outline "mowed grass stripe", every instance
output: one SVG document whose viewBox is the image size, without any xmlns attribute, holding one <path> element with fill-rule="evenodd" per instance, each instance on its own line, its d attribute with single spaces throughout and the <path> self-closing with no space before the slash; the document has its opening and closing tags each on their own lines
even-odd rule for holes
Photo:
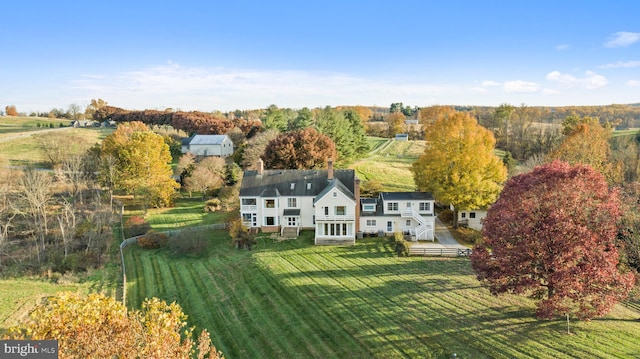
<svg viewBox="0 0 640 359">
<path fill-rule="evenodd" d="M 241 333 L 241 335 L 230 338 L 236 342 L 236 348 L 242 350 L 244 355 L 248 355 L 252 357 L 257 357 L 263 354 L 266 341 L 261 333 L 262 327 L 253 321 L 248 321 L 245 319 L 250 317 L 249 310 L 242 299 L 229 287 L 221 287 L 222 292 L 227 294 L 231 300 L 222 305 L 217 305 L 215 298 L 218 288 L 209 280 L 204 279 L 209 278 L 210 268 L 206 268 L 201 262 L 187 265 L 190 277 L 204 300 L 210 305 L 208 306 L 201 306 L 196 324 L 208 328 L 208 323 L 212 323 L 215 318 L 213 311 L 215 307 L 220 307 L 221 311 L 216 314 L 222 315 L 223 322 L 231 324 L 231 332 Z M 227 278 L 220 283 L 224 284 L 233 283 L 231 278 Z"/>
<path fill-rule="evenodd" d="M 345 339 L 350 335 L 328 317 L 325 308 L 314 300 L 314 296 L 311 296 L 291 279 L 284 278 L 278 279 L 278 275 L 292 269 L 290 262 L 281 256 L 261 256 L 258 264 L 262 273 L 262 280 L 273 288 L 277 290 L 277 294 L 271 298 L 273 305 L 277 308 L 289 308 L 287 312 L 291 326 L 295 327 L 295 336 L 303 338 L 301 343 L 309 353 L 310 357 L 333 356 L 347 355 L 357 349 L 358 345 L 353 340 L 345 344 Z M 306 285 L 313 284 L 309 277 L 305 276 L 300 278 Z M 340 352 L 335 352 L 336 348 L 341 348 Z"/>
<path fill-rule="evenodd" d="M 271 332 L 277 332 L 275 328 L 271 327 L 265 312 L 248 301 L 252 299 L 251 294 L 242 283 L 238 284 L 242 279 L 238 274 L 244 269 L 241 267 L 234 269 L 226 274 L 231 276 L 217 282 L 218 287 L 227 296 L 227 300 L 220 303 L 224 320 L 233 324 L 233 329 L 239 336 L 232 339 L 234 341 L 233 346 L 241 352 L 242 357 L 265 357 L 265 355 L 274 355 L 279 349 L 273 342 L 268 334 Z"/>
<path fill-rule="evenodd" d="M 295 345 L 299 353 L 305 357 L 312 357 L 318 350 L 322 351 L 328 349 L 321 341 L 317 340 L 316 336 L 309 326 L 298 313 L 303 309 L 296 302 L 286 299 L 295 295 L 279 283 L 271 281 L 273 277 L 259 268 L 246 276 L 246 280 L 253 289 L 258 291 L 256 296 L 262 300 L 263 304 L 273 308 L 273 315 L 269 318 L 274 321 L 281 327 L 281 331 L 277 335 L 284 338 L 291 345 Z M 310 345 L 309 338 L 312 338 L 313 345 Z"/>
<path fill-rule="evenodd" d="M 203 328 L 207 328 L 210 333 L 212 340 L 219 349 L 226 353 L 236 353 L 243 352 L 248 355 L 244 343 L 251 343 L 249 338 L 246 334 L 246 329 L 237 334 L 237 322 L 227 319 L 228 311 L 227 306 L 222 304 L 230 299 L 229 295 L 217 284 L 225 282 L 230 279 L 221 274 L 218 267 L 211 261 L 198 263 L 204 267 L 204 271 L 198 273 L 210 282 L 213 293 L 213 296 L 209 297 L 208 310 L 208 318 L 199 318 L 193 323 Z M 257 352 L 254 348 L 252 352 Z"/>
<path fill-rule="evenodd" d="M 400 308 L 401 311 L 393 312 L 389 313 L 387 320 L 399 322 L 394 318 L 401 318 L 399 326 L 403 332 L 411 333 L 415 338 L 408 341 L 410 347 L 421 347 L 420 343 L 426 339 L 421 337 L 421 329 L 406 325 L 409 323 L 416 323 L 416 317 L 410 316 L 401 304 L 393 300 L 393 296 L 384 295 L 379 295 L 378 291 L 374 290 L 366 294 L 362 299 L 368 305 L 375 309 L 378 304 L 382 303 L 386 300 L 392 302 L 381 307 Z M 460 301 L 452 298 L 450 302 L 443 300 L 439 311 L 446 313 L 441 318 L 442 331 L 454 333 L 458 325 L 448 318 L 455 318 L 469 313 L 457 310 L 452 304 Z M 358 267 L 353 265 L 352 258 L 357 258 L 357 256 L 351 256 L 347 260 L 345 256 L 333 255 L 326 253 L 322 253 L 317 256 L 326 260 L 329 268 L 349 268 Z M 366 266 L 370 270 L 352 277 L 355 281 L 346 284 L 353 288 L 363 288 L 371 286 L 371 281 L 367 284 L 366 278 L 378 277 L 379 273 L 379 266 Z M 445 341 L 441 340 L 439 344 L 441 348 L 449 348 L 454 347 L 458 342 L 455 335 L 441 336 Z M 512 346 L 504 345 L 506 338 L 503 338 L 495 343 L 502 343 L 501 349 L 506 356 L 518 354 L 517 350 L 514 350 Z M 408 262 L 409 266 L 421 259 L 408 258 L 410 259 L 397 259 Z M 396 273 L 400 274 L 404 274 L 401 269 L 396 268 Z M 493 346 L 492 350 L 495 353 L 499 347 Z M 358 284 L 358 282 L 365 283 L 364 286 Z M 377 309 L 383 313 L 385 309 Z"/>
<path fill-rule="evenodd" d="M 324 275 L 329 272 L 313 261 L 317 257 L 305 252 L 298 254 L 294 254 L 291 258 L 295 261 L 296 265 L 304 266 L 305 270 L 316 273 L 315 280 L 322 288 L 327 288 L 328 300 L 324 303 L 334 309 L 338 320 L 342 318 L 350 318 L 353 322 L 353 335 L 375 355 L 375 353 L 384 353 L 390 357 L 407 357 L 403 349 L 396 344 L 395 334 L 390 332 L 387 328 L 381 328 L 375 323 L 379 323 L 378 319 L 373 314 L 373 310 L 360 302 L 354 301 L 352 296 L 348 295 L 350 289 L 345 287 L 343 283 L 335 278 L 331 275 Z M 355 328 L 364 326 L 368 329 L 359 331 Z M 328 301 L 334 301 L 333 305 Z M 350 324 L 348 320 L 346 324 Z"/>
<path fill-rule="evenodd" d="M 321 308 L 330 322 L 337 323 L 342 327 L 346 334 L 343 338 L 352 344 L 353 349 L 347 353 L 347 357 L 371 357 L 373 354 L 371 348 L 363 343 L 360 337 L 364 328 L 357 317 L 351 312 L 344 309 L 344 305 L 340 302 L 340 298 L 336 298 L 329 289 L 329 285 L 324 284 L 307 274 L 309 271 L 313 272 L 313 270 L 309 270 L 309 265 L 300 261 L 291 261 L 289 253 L 284 260 L 288 262 L 292 270 L 287 276 L 289 278 L 291 274 L 298 274 L 305 277 L 305 284 L 295 284 L 300 291 L 307 293 L 307 297 L 311 298 L 315 305 L 313 308 Z M 346 357 L 341 355 L 337 357 Z M 338 349 L 342 349 L 340 345 Z M 342 310 L 337 310 L 336 307 Z"/>
<path fill-rule="evenodd" d="M 360 351 L 360 347 L 358 343 L 350 339 L 352 335 L 341 326 L 333 319 L 323 303 L 318 300 L 319 295 L 316 291 L 308 290 L 317 284 L 309 277 L 301 274 L 298 278 L 287 278 L 286 274 L 297 270 L 288 259 L 278 256 L 261 257 L 263 262 L 269 262 L 270 282 L 287 290 L 291 295 L 286 296 L 287 304 L 299 308 L 298 315 L 314 335 L 309 338 L 314 338 L 322 346 L 317 346 L 309 340 L 304 344 L 309 347 L 313 346 L 313 350 L 327 353 L 326 355 L 341 357 Z M 268 269 L 262 266 L 264 270 Z"/>
<path fill-rule="evenodd" d="M 374 288 L 378 287 L 366 283 L 361 279 L 370 275 L 366 269 L 362 270 L 354 261 L 357 257 L 346 259 L 333 256 L 329 253 L 325 252 L 314 256 L 331 276 L 339 277 L 344 288 L 348 291 L 354 306 L 371 308 L 367 312 L 372 320 L 378 322 L 384 320 L 393 324 L 390 330 L 383 334 L 388 342 L 403 342 L 403 346 L 396 347 L 404 355 L 408 357 L 421 357 L 425 356 L 423 340 L 429 340 L 417 329 L 406 324 L 414 322 L 416 318 L 407 318 L 407 313 L 403 304 L 394 300 L 395 293 L 381 292 Z M 365 272 L 352 275 L 347 268 L 354 268 L 358 272 Z M 340 268 L 346 268 L 344 274 Z M 426 352 L 432 352 L 433 348 Z"/>
</svg>

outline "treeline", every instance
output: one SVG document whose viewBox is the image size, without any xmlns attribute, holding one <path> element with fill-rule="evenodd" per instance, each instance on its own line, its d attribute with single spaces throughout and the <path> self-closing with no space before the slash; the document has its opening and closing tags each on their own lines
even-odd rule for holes
<svg viewBox="0 0 640 359">
<path fill-rule="evenodd" d="M 208 113 L 195 111 L 187 112 L 177 112 L 153 110 L 133 111 L 111 106 L 105 106 L 96 110 L 93 114 L 93 120 L 101 122 L 106 121 L 114 121 L 118 123 L 131 122 L 141 122 L 149 126 L 170 126 L 175 129 L 183 131 L 190 135 L 196 134 L 224 134 L 234 128 L 239 128 L 247 137 L 251 137 L 261 131 L 262 125 L 259 121 L 246 120 L 242 118 L 234 117 L 231 120 L 217 113 Z"/>
</svg>

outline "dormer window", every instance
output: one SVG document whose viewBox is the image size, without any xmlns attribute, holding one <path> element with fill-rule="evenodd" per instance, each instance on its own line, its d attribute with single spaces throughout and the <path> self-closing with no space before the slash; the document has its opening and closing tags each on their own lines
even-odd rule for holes
<svg viewBox="0 0 640 359">
<path fill-rule="evenodd" d="M 376 209 L 376 205 L 374 204 L 364 204 L 363 207 L 363 211 L 368 212 L 374 212 Z"/>
<path fill-rule="evenodd" d="M 311 184 L 309 181 L 306 185 L 307 190 L 311 190 Z"/>
<path fill-rule="evenodd" d="M 293 190 L 295 189 L 295 183 L 291 183 L 290 185 L 290 189 Z"/>
</svg>

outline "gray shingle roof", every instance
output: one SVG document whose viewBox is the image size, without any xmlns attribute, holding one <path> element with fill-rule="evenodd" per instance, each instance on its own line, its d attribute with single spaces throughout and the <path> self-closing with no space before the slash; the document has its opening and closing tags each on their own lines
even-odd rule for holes
<svg viewBox="0 0 640 359">
<path fill-rule="evenodd" d="M 327 179 L 327 170 L 264 170 L 262 176 L 255 170 L 244 171 L 240 192 L 240 197 L 261 197 L 284 196 L 288 197 L 309 196 L 317 196 L 331 184 Z M 353 198 L 355 172 L 352 170 L 334 170 L 334 178 L 340 182 L 339 186 L 349 191 L 346 193 Z"/>
<path fill-rule="evenodd" d="M 384 201 L 405 200 L 434 200 L 433 195 L 429 192 L 380 192 L 380 196 Z"/>
<path fill-rule="evenodd" d="M 183 142 L 184 145 L 219 145 L 229 136 L 225 135 L 194 135 Z"/>
</svg>

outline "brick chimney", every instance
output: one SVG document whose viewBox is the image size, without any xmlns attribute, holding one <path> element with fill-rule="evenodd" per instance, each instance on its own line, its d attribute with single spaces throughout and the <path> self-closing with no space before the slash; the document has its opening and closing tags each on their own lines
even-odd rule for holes
<svg viewBox="0 0 640 359">
<path fill-rule="evenodd" d="M 262 175 L 264 171 L 264 163 L 262 159 L 260 158 L 259 157 L 257 164 L 257 171 L 258 175 Z"/>
<path fill-rule="evenodd" d="M 355 229 L 356 233 L 360 231 L 360 215 L 361 211 L 360 194 L 360 179 L 356 176 L 354 174 L 354 195 L 356 204 L 355 213 Z"/>
<path fill-rule="evenodd" d="M 328 180 L 333 180 L 334 178 L 333 160 L 330 157 L 328 160 L 328 167 L 327 176 Z"/>
</svg>

